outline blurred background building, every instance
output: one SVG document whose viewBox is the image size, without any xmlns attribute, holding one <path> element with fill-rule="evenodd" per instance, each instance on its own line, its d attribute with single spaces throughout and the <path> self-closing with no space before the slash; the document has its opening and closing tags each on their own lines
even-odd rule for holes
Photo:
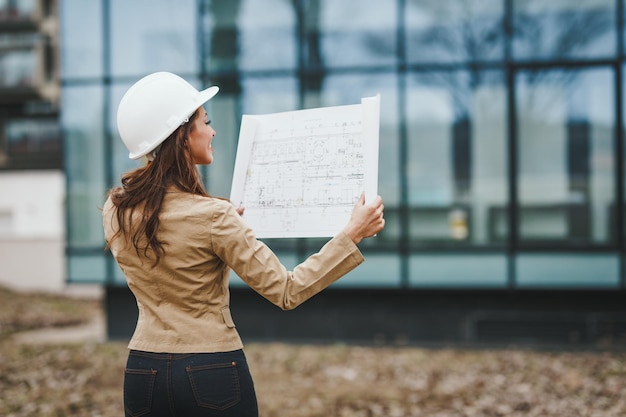
<svg viewBox="0 0 626 417">
<path fill-rule="evenodd" d="M 244 339 L 341 340 L 394 343 L 512 343 L 597 345 L 626 344 L 626 285 L 624 203 L 625 0 L 222 0 L 60 1 L 0 0 L 1 165 L 4 170 L 57 168 L 63 159 L 66 189 L 65 209 L 66 275 L 70 283 L 97 283 L 105 288 L 110 337 L 127 337 L 133 329 L 137 310 L 120 271 L 103 246 L 100 207 L 109 188 L 117 184 L 122 173 L 138 165 L 129 159 L 115 128 L 115 112 L 121 96 L 132 83 L 148 73 L 161 70 L 176 72 L 197 86 L 220 85 L 220 94 L 206 105 L 216 131 L 214 164 L 201 168 L 209 193 L 229 195 L 241 114 L 359 103 L 360 98 L 381 93 L 381 123 L 379 191 L 385 201 L 387 226 L 380 235 L 361 244 L 368 262 L 295 311 L 284 313 L 271 306 L 233 276 L 233 313 Z M 322 239 L 267 240 L 289 268 L 320 247 Z M 61 105 L 59 129 L 56 52 L 61 47 Z M 58 152 L 60 130 L 64 152 Z"/>
<path fill-rule="evenodd" d="M 65 191 L 65 178 L 63 174 L 63 154 L 61 126 L 59 121 L 61 88 L 60 82 L 58 4 L 53 0 L 0 0 L 0 283 L 24 289 L 55 290 L 62 288 L 65 281 L 64 257 L 65 241 L 63 202 Z"/>
</svg>

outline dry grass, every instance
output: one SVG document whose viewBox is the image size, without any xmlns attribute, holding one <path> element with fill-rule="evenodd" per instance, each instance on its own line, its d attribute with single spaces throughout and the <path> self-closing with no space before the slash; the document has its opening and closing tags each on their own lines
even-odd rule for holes
<svg viewBox="0 0 626 417">
<path fill-rule="evenodd" d="M 538 352 L 519 350 L 472 350 L 372 347 L 341 345 L 252 344 L 245 348 L 255 383 L 262 417 L 329 417 L 411 416 L 452 417 L 540 416 L 545 417 L 626 417 L 626 352 L 583 353 L 563 352 Z M 0 339 L 0 415 L 8 417 L 29 416 L 123 416 L 121 387 L 126 348 L 124 343 L 22 344 L 7 337 Z M 24 296 L 29 304 L 44 303 L 30 310 L 44 312 L 38 320 L 33 313 L 25 327 L 21 316 L 5 312 L 7 304 L 0 298 L 0 320 L 7 329 L 63 323 L 87 317 L 84 312 L 75 315 L 82 308 L 90 308 L 89 301 L 75 309 L 67 306 L 79 301 L 57 299 L 51 303 L 44 295 L 34 299 Z M 6 317 L 18 317 L 19 325 L 7 324 Z M 60 315 L 51 321 L 50 308 Z M 12 295 L 14 308 L 21 296 Z M 69 305 L 59 309 L 58 302 Z"/>
<path fill-rule="evenodd" d="M 59 327 L 75 325 L 87 322 L 100 312 L 100 303 L 95 300 L 82 300 L 55 295 L 35 293 L 31 294 L 17 293 L 0 286 L 0 340 L 15 332 L 48 327 Z"/>
<path fill-rule="evenodd" d="M 286 415 L 294 417 L 333 416 L 427 416 L 431 417 L 508 416 L 534 416 L 593 417 L 626 416 L 626 354 L 554 353 L 508 350 L 490 351 L 428 350 L 416 348 L 372 348 L 349 346 L 314 346 L 254 345 L 248 351 L 249 360 L 255 374 L 261 407 L 266 417 Z"/>
<path fill-rule="evenodd" d="M 49 345 L 26 345 L 5 341 L 0 346 L 0 415 L 8 417 L 27 416 L 94 416 L 123 416 L 123 409 L 121 403 L 121 386 L 126 350 L 123 345 L 111 343 L 101 344 Z"/>
</svg>

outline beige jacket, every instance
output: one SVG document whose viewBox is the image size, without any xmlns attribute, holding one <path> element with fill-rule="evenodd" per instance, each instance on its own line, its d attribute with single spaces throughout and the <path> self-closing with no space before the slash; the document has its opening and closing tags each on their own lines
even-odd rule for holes
<svg viewBox="0 0 626 417">
<path fill-rule="evenodd" d="M 311 256 L 292 271 L 287 271 L 272 251 L 255 237 L 253 232 L 236 212 L 230 203 L 219 199 L 202 197 L 170 189 L 165 195 L 160 216 L 159 238 L 166 242 L 164 255 L 157 266 L 152 267 L 153 258 L 148 259 L 120 238 L 111 241 L 111 251 L 125 275 L 129 286 L 137 301 L 139 317 L 129 348 L 143 351 L 181 353 L 233 351 L 243 346 L 230 314 L 228 285 L 230 268 L 252 288 L 281 309 L 293 309 L 356 267 L 364 260 L 358 248 L 346 234 L 341 233 L 327 243 L 318 253 Z M 108 199 L 103 207 L 103 222 L 106 241 L 110 241 L 117 228 L 114 205 Z"/>
</svg>

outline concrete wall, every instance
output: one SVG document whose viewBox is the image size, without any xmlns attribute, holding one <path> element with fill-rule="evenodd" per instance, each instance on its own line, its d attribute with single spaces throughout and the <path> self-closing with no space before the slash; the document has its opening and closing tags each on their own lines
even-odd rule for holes
<svg viewBox="0 0 626 417">
<path fill-rule="evenodd" d="M 67 287 L 65 281 L 66 274 L 64 249 L 65 245 L 64 207 L 65 195 L 65 177 L 62 171 L 15 171 L 11 172 L 0 172 L 0 285 L 19 290 L 30 290 L 54 292 L 64 291 Z"/>
<path fill-rule="evenodd" d="M 64 239 L 65 228 L 64 223 L 65 175 L 60 171 L 14 171 L 12 172 L 0 172 L 0 237 L 15 239 L 41 238 Z"/>
<path fill-rule="evenodd" d="M 17 290 L 30 291 L 59 292 L 65 290 L 65 274 L 64 241 L 60 238 L 27 238 L 0 238 L 0 285 Z"/>
</svg>

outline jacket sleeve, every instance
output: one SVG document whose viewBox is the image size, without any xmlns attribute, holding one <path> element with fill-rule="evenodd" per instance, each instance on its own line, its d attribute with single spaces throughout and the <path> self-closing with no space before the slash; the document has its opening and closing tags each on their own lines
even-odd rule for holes
<svg viewBox="0 0 626 417">
<path fill-rule="evenodd" d="M 214 213 L 211 230 L 211 244 L 216 254 L 249 286 L 271 302 L 284 310 L 293 309 L 324 289 L 362 263 L 364 259 L 358 248 L 343 231 L 326 243 L 318 253 L 312 255 L 291 271 L 287 271 L 278 258 L 265 244 L 257 240 L 253 231 L 230 204 L 226 211 Z"/>
</svg>

